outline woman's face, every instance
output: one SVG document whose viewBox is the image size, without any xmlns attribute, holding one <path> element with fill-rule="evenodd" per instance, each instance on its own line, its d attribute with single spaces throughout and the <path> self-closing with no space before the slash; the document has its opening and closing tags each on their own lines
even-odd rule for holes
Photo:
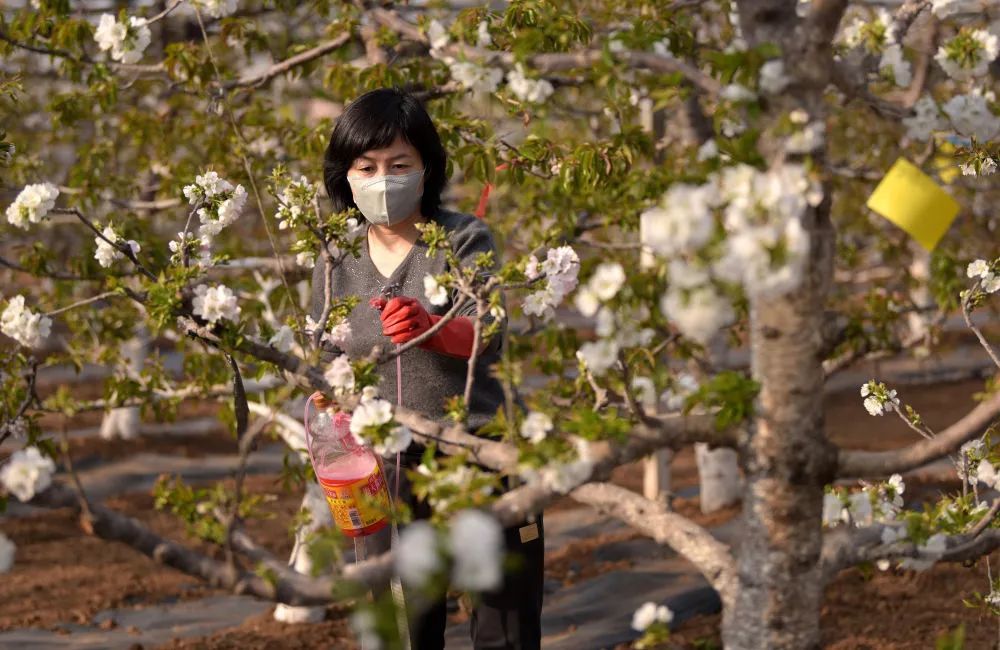
<svg viewBox="0 0 1000 650">
<path fill-rule="evenodd" d="M 380 149 L 373 149 L 365 152 L 354 161 L 347 173 L 347 177 L 358 178 L 366 178 L 382 176 L 407 174 L 423 170 L 423 163 L 419 151 L 398 134 L 394 141 L 387 147 Z"/>
</svg>

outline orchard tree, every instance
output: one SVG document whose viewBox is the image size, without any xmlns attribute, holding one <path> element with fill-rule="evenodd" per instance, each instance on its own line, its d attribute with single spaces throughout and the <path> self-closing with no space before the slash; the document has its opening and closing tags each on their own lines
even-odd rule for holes
<svg viewBox="0 0 1000 650">
<path fill-rule="evenodd" d="M 500 578 L 497 526 L 522 520 L 564 494 L 605 511 L 689 558 L 721 596 L 726 648 L 816 648 L 820 644 L 819 613 L 824 585 L 841 570 L 860 564 L 921 570 L 938 561 L 974 561 L 997 548 L 1000 502 L 979 491 L 997 487 L 1000 453 L 987 431 L 1000 407 L 990 385 L 976 408 L 941 432 L 934 432 L 877 377 L 860 388 L 858 409 L 902 417 L 921 438 L 893 453 L 840 449 L 826 436 L 821 395 L 828 377 L 870 356 L 906 352 L 932 354 L 944 320 L 959 313 L 1000 366 L 972 311 L 986 307 L 1000 285 L 991 181 L 1000 121 L 994 93 L 1000 10 L 992 0 L 908 0 L 891 8 L 836 0 L 514 2 L 469 7 L 380 3 L 192 1 L 121 7 L 116 13 L 65 0 L 32 0 L 30 7 L 4 9 L 0 29 L 5 215 L 1 248 L 4 336 L 0 441 L 6 448 L 0 479 L 8 496 L 37 505 L 78 508 L 90 530 L 220 586 L 298 607 L 360 596 L 395 572 L 412 586 L 488 589 Z M 317 320 L 307 313 L 309 268 L 321 257 L 330 269 L 360 247 L 358 212 L 332 213 L 319 183 L 323 150 L 341 107 L 368 89 L 401 86 L 425 100 L 449 149 L 454 204 L 471 213 L 487 184 L 496 189 L 483 206 L 504 255 L 425 280 L 429 299 L 457 297 L 448 317 L 400 350 L 375 348 L 367 357 L 321 363 L 320 344 L 351 336 L 344 317 L 368 295 L 329 303 Z M 412 438 L 446 455 L 426 458 L 412 479 L 437 510 L 432 524 L 412 524 L 393 553 L 345 566 L 306 461 L 287 474 L 306 493 L 295 552 L 309 548 L 309 560 L 289 566 L 249 537 L 242 523 L 259 512 L 260 495 L 244 493 L 242 470 L 260 435 L 278 435 L 302 461 L 301 422 L 287 404 L 316 390 L 336 397 L 374 448 L 389 452 Z M 192 489 L 178 480 L 157 485 L 157 502 L 226 550 L 226 561 L 215 560 L 88 499 L 79 482 L 52 479 L 60 445 L 38 425 L 44 415 L 138 407 L 146 418 L 171 418 L 186 399 L 224 400 L 242 457 L 235 488 Z M 476 437 L 465 426 L 469 387 L 436 419 L 389 404 L 392 387 L 378 387 L 376 369 L 426 338 L 469 303 L 475 306 L 478 338 L 497 336 L 497 316 L 510 318 L 498 373 L 508 402 Z M 615 466 L 695 443 L 734 451 L 743 479 L 740 545 L 732 549 L 666 506 L 607 482 Z M 864 198 L 899 156 L 924 169 L 962 203 L 962 213 L 931 255 L 912 246 L 906 234 L 864 208 Z M 902 509 L 902 473 L 951 454 L 964 489 L 917 513 Z M 102 400 L 78 399 L 66 388 L 41 396 L 35 379 L 46 365 L 87 363 L 108 367 Z M 355 628 L 362 639 L 398 643 L 392 599 L 358 609 Z M 666 638 L 670 612 L 647 603 L 631 621 L 649 643 Z M 124 344 L 147 333 L 163 347 L 143 363 Z M 431 249 L 449 252 L 446 234 L 431 226 L 422 233 Z M 1000 613 L 1000 585 L 990 584 L 980 605 Z M 163 346 L 183 361 L 183 373 L 165 370 Z M 0 537 L 0 570 L 8 568 L 15 549 Z M 499 495 L 498 475 L 517 478 L 518 488 Z M 732 350 L 749 351 L 749 365 L 732 364 Z"/>
</svg>

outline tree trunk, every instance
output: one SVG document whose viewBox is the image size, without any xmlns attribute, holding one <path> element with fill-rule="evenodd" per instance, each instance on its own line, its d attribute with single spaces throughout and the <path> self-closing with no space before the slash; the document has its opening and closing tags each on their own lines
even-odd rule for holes
<svg viewBox="0 0 1000 650">
<path fill-rule="evenodd" d="M 819 617 L 823 586 L 819 562 L 822 542 L 821 521 L 823 486 L 832 479 L 836 454 L 824 434 L 821 396 L 824 380 L 820 357 L 823 305 L 832 271 L 833 234 L 829 224 L 829 200 L 803 219 L 811 238 L 811 259 L 800 289 L 791 295 L 753 302 L 751 309 L 752 374 L 760 384 L 755 421 L 741 444 L 740 459 L 746 482 L 743 506 L 743 527 L 737 553 L 739 585 L 734 605 L 723 613 L 723 640 L 727 650 L 820 648 Z"/>
</svg>

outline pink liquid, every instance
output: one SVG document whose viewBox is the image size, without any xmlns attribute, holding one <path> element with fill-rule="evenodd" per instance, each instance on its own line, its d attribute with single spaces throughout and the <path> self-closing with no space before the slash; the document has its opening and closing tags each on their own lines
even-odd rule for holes
<svg viewBox="0 0 1000 650">
<path fill-rule="evenodd" d="M 363 449 L 356 449 L 355 451 L 334 457 L 327 464 L 319 459 L 319 466 L 315 468 L 318 476 L 323 479 L 335 482 L 351 482 L 368 477 L 375 470 L 376 460 L 373 454 Z"/>
</svg>

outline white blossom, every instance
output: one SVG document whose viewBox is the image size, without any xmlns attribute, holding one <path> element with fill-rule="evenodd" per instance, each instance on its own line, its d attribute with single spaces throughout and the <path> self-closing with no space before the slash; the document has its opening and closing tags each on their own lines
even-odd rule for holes
<svg viewBox="0 0 1000 650">
<path fill-rule="evenodd" d="M 617 361 L 619 350 L 619 343 L 613 339 L 600 339 L 598 340 L 584 343 L 576 353 L 577 358 L 584 362 L 589 371 L 596 376 L 601 376 Z"/>
<path fill-rule="evenodd" d="M 428 38 L 432 50 L 439 50 L 445 47 L 450 42 L 450 37 L 445 27 L 436 19 L 431 21 L 428 27 Z"/>
<path fill-rule="evenodd" d="M 168 244 L 169 249 L 173 254 L 171 257 L 171 262 L 177 264 L 181 264 L 183 260 L 183 255 L 185 248 L 190 257 L 197 247 L 198 257 L 194 260 L 197 264 L 206 268 L 212 266 L 211 255 L 211 245 L 212 241 L 211 237 L 204 235 L 197 237 L 192 233 L 178 232 L 178 236 L 177 240 L 171 240 Z"/>
<path fill-rule="evenodd" d="M 327 344 L 337 347 L 343 347 L 347 342 L 352 334 L 352 329 L 349 321 L 344 319 L 331 328 L 328 321 L 328 330 L 324 332 L 320 339 L 321 343 Z M 311 315 L 307 315 L 305 331 L 308 336 L 312 337 L 319 326 L 317 322 L 312 319 Z"/>
<path fill-rule="evenodd" d="M 923 571 L 931 568 L 936 561 L 941 557 L 947 548 L 946 537 L 943 533 L 935 533 L 923 544 L 917 547 L 920 554 L 920 558 L 905 558 L 900 562 L 900 566 L 918 571 Z"/>
<path fill-rule="evenodd" d="M 334 359 L 327 368 L 324 374 L 324 379 L 329 383 L 336 393 L 341 394 L 349 392 L 353 390 L 355 383 L 354 371 L 346 354 L 342 354 Z"/>
<path fill-rule="evenodd" d="M 291 327 L 287 325 L 282 325 L 274 335 L 269 339 L 268 343 L 279 351 L 285 353 L 291 350 L 294 340 L 294 333 Z"/>
<path fill-rule="evenodd" d="M 106 226 L 102 232 L 103 237 L 95 237 L 95 242 L 97 246 L 95 254 L 95 258 L 103 268 L 109 268 L 115 260 L 121 259 L 124 255 L 118 248 L 112 245 L 120 243 L 120 239 L 111 226 Z M 128 240 L 127 244 L 131 250 L 133 255 L 137 255 L 141 249 L 140 245 L 134 240 Z"/>
<path fill-rule="evenodd" d="M 843 516 L 844 506 L 839 496 L 833 493 L 824 493 L 822 516 L 822 524 L 826 526 L 834 526 L 843 521 Z"/>
<path fill-rule="evenodd" d="M 315 264 L 315 252 L 311 251 L 304 251 L 296 254 L 295 260 L 297 265 L 306 268 L 314 268 Z"/>
<path fill-rule="evenodd" d="M 870 496 L 865 489 L 859 492 L 853 493 L 849 496 L 850 502 L 849 509 L 843 513 L 845 522 L 849 519 L 853 521 L 855 525 L 859 527 L 871 525 L 874 513 L 871 502 Z"/>
<path fill-rule="evenodd" d="M 151 33 L 145 18 L 130 16 L 128 23 L 118 23 L 114 15 L 105 13 L 101 16 L 94 37 L 101 51 L 109 51 L 112 59 L 127 64 L 134 64 L 140 60 L 144 51 L 151 41 Z"/>
<path fill-rule="evenodd" d="M 28 421 L 23 417 L 18 417 L 11 421 L 8 421 L 0 427 L 0 438 L 9 436 L 16 440 L 23 440 L 27 438 L 28 432 Z M 2 381 L 2 375 L 0 375 L 0 381 Z"/>
<path fill-rule="evenodd" d="M 713 138 L 705 142 L 699 147 L 696 158 L 699 162 L 705 162 L 703 161 L 714 159 L 719 157 L 719 151 L 717 143 Z"/>
<path fill-rule="evenodd" d="M 974 91 L 964 95 L 956 95 L 952 97 L 943 105 L 942 109 L 950 119 L 955 130 L 964 135 L 973 137 L 982 142 L 989 142 L 1000 129 L 1000 120 L 990 110 L 986 96 L 981 92 Z"/>
<path fill-rule="evenodd" d="M 990 263 L 983 259 L 978 259 L 968 264 L 967 269 L 967 277 L 972 278 L 986 278 L 990 273 Z"/>
<path fill-rule="evenodd" d="M 392 407 L 390 403 L 383 399 L 377 398 L 360 402 L 353 412 L 350 427 L 350 431 L 356 436 L 360 436 L 366 427 L 373 426 L 379 426 L 388 422 L 392 419 Z"/>
<path fill-rule="evenodd" d="M 477 40 L 476 45 L 480 48 L 486 48 L 493 44 L 489 30 L 489 24 L 485 21 L 480 21 L 477 27 Z"/>
<path fill-rule="evenodd" d="M 39 347 L 42 341 L 48 337 L 51 331 L 51 318 L 40 313 L 35 313 L 25 307 L 25 298 L 21 294 L 10 299 L 6 307 L 0 316 L 0 330 L 6 335 L 16 340 L 25 347 L 34 348 Z"/>
<path fill-rule="evenodd" d="M 757 95 L 747 87 L 740 84 L 733 83 L 724 87 L 720 93 L 720 98 L 724 100 L 738 103 L 741 102 L 751 102 L 757 100 Z"/>
<path fill-rule="evenodd" d="M 182 192 L 191 205 L 199 205 L 196 212 L 201 224 L 199 234 L 203 236 L 214 237 L 224 228 L 236 221 L 241 214 L 246 202 L 248 195 L 242 185 L 233 186 L 230 182 L 220 177 L 217 172 L 211 170 L 196 176 L 195 183 L 184 187 Z"/>
<path fill-rule="evenodd" d="M 787 87 L 791 80 L 786 74 L 783 60 L 779 59 L 773 59 L 766 62 L 761 66 L 759 74 L 759 86 L 761 91 L 766 94 L 774 95 L 778 95 Z"/>
<path fill-rule="evenodd" d="M 547 79 L 533 79 L 525 76 L 522 64 L 518 63 L 512 70 L 507 73 L 507 84 L 512 93 L 521 101 L 532 103 L 544 103 L 554 92 L 554 87 Z"/>
<path fill-rule="evenodd" d="M 195 296 L 192 302 L 194 314 L 213 324 L 222 319 L 237 321 L 241 312 L 241 308 L 238 304 L 236 295 L 226 285 L 217 285 L 210 287 L 204 284 L 200 284 L 195 289 Z"/>
<path fill-rule="evenodd" d="M 735 313 L 729 300 L 709 284 L 689 291 L 682 291 L 671 288 L 661 297 L 660 306 L 662 314 L 674 322 L 683 335 L 705 345 L 717 332 L 735 321 Z"/>
<path fill-rule="evenodd" d="M 994 489 L 998 489 L 998 483 L 1000 483 L 1000 474 L 989 460 L 982 460 L 977 467 L 977 477 L 978 481 L 984 483 Z"/>
<path fill-rule="evenodd" d="M 589 444 L 586 440 L 575 436 L 572 441 L 576 449 L 576 458 L 571 461 L 553 461 L 540 468 L 524 466 L 519 466 L 519 474 L 529 484 L 540 485 L 561 494 L 566 494 L 589 479 L 593 471 L 594 462 Z"/>
<path fill-rule="evenodd" d="M 539 261 L 535 255 L 531 255 L 526 263 L 525 270 L 525 275 L 528 280 L 534 280 L 542 275 L 542 273 Z"/>
<path fill-rule="evenodd" d="M 887 46 L 896 42 L 896 37 L 892 29 L 893 20 L 891 15 L 884 8 L 878 8 L 874 19 L 870 21 L 857 17 L 845 27 L 841 34 L 841 39 L 847 46 L 852 48 L 861 45 L 872 54 L 876 54 L 880 52 Z M 880 23 L 884 35 L 880 42 L 876 43 L 869 42 L 865 37 L 866 27 L 869 34 L 875 34 Z"/>
<path fill-rule="evenodd" d="M 688 396 L 696 392 L 699 388 L 699 384 L 696 378 L 692 374 L 684 372 L 677 375 L 673 380 L 673 387 L 661 393 L 660 398 L 668 411 L 680 411 L 684 406 Z"/>
<path fill-rule="evenodd" d="M 452 77 L 466 89 L 476 92 L 494 93 L 505 75 L 501 69 L 492 67 L 486 67 L 470 61 L 452 61 L 448 65 Z"/>
<path fill-rule="evenodd" d="M 403 582 L 418 588 L 424 587 L 433 575 L 442 569 L 443 565 L 438 548 L 436 531 L 427 521 L 417 520 L 406 526 L 400 533 L 399 542 L 393 557 L 395 569 Z"/>
<path fill-rule="evenodd" d="M 632 378 L 631 387 L 636 394 L 637 401 L 647 410 L 655 410 L 657 403 L 657 398 L 655 389 L 655 385 L 652 378 L 643 376 L 636 376 Z"/>
<path fill-rule="evenodd" d="M 927 141 L 933 132 L 942 129 L 942 122 L 937 105 L 933 98 L 925 94 L 914 106 L 914 117 L 903 118 L 903 123 L 907 128 L 908 137 L 921 141 Z"/>
<path fill-rule="evenodd" d="M 579 289 L 574 298 L 574 304 L 579 312 L 588 318 L 593 316 L 597 312 L 601 305 L 599 298 L 593 289 L 589 286 L 584 286 Z"/>
<path fill-rule="evenodd" d="M 12 541 L 2 533 L 0 533 L 0 574 L 8 572 L 12 567 L 15 559 L 16 547 Z"/>
<path fill-rule="evenodd" d="M 912 69 L 909 61 L 904 57 L 901 45 L 897 43 L 893 43 L 883 50 L 879 64 L 879 71 L 890 71 L 896 86 L 903 87 L 908 87 L 912 80 Z"/>
<path fill-rule="evenodd" d="M 383 457 L 388 457 L 401 452 L 407 449 L 412 441 L 412 431 L 404 425 L 398 425 L 392 429 L 389 433 L 382 441 L 376 442 L 373 446 L 373 450 L 379 455 Z"/>
<path fill-rule="evenodd" d="M 423 279 L 423 283 L 425 296 L 431 304 L 439 306 L 444 305 L 448 302 L 448 293 L 446 287 L 440 284 L 432 274 L 426 274 Z"/>
<path fill-rule="evenodd" d="M 625 281 L 625 273 L 623 267 L 617 262 L 603 263 L 598 266 L 588 282 L 590 288 L 600 300 L 605 301 L 612 299 L 622 287 Z"/>
<path fill-rule="evenodd" d="M 896 495 L 902 495 L 905 491 L 905 484 L 901 475 L 897 473 L 891 475 L 887 483 L 893 490 Z"/>
<path fill-rule="evenodd" d="M 523 307 L 525 313 L 538 316 L 547 321 L 554 315 L 554 307 L 558 305 L 569 292 L 577 287 L 579 268 L 579 259 L 575 251 L 569 245 L 547 250 L 546 260 L 539 265 L 537 259 L 531 255 L 525 273 L 531 280 L 545 274 L 547 281 L 545 288 L 528 295 L 525 299 Z"/>
<path fill-rule="evenodd" d="M 807 154 L 819 150 L 823 145 L 825 141 L 825 124 L 821 121 L 817 120 L 802 128 L 797 130 L 789 136 L 785 142 L 785 149 L 788 153 L 801 154 Z"/>
<path fill-rule="evenodd" d="M 641 632 L 645 631 L 649 626 L 655 623 L 669 624 L 673 619 L 673 613 L 668 607 L 651 602 L 646 602 L 637 609 L 633 615 L 631 625 L 634 630 Z"/>
<path fill-rule="evenodd" d="M 37 447 L 29 447 L 14 452 L 0 471 L 0 483 L 6 491 L 14 495 L 22 502 L 30 501 L 36 494 L 50 487 L 52 475 L 55 470 L 55 465 L 51 459 L 41 454 Z"/>
<path fill-rule="evenodd" d="M 988 293 L 995 293 L 1000 287 L 1000 276 L 989 272 L 981 281 L 981 288 Z"/>
<path fill-rule="evenodd" d="M 30 184 L 26 185 L 18 195 L 15 200 L 6 210 L 6 216 L 9 223 L 14 226 L 23 229 L 28 229 L 28 223 L 39 223 L 53 207 L 59 193 L 58 187 L 51 183 Z"/>
<path fill-rule="evenodd" d="M 710 209 L 710 191 L 703 186 L 695 186 L 683 183 L 676 183 L 666 192 L 658 205 L 643 212 L 640 216 L 640 243 L 655 253 L 667 257 L 680 253 L 695 250 L 709 241 L 714 228 L 714 222 Z"/>
<path fill-rule="evenodd" d="M 963 30 L 951 40 L 939 46 L 935 59 L 945 72 L 954 80 L 963 81 L 986 74 L 990 63 L 998 56 L 998 37 L 983 29 L 976 30 Z M 952 58 L 952 54 L 957 48 L 963 52 L 961 59 Z"/>
<path fill-rule="evenodd" d="M 450 523 L 449 538 L 449 546 L 454 562 L 452 570 L 452 584 L 458 589 L 480 592 L 494 589 L 500 585 L 502 580 L 503 540 L 503 533 L 500 525 L 494 517 L 475 509 L 467 509 L 456 514 Z"/>
<path fill-rule="evenodd" d="M 532 443 L 537 444 L 544 440 L 553 427 L 553 423 L 551 419 L 547 414 L 541 412 L 531 411 L 521 424 L 520 431 L 521 435 Z"/>
<path fill-rule="evenodd" d="M 525 297 L 523 305 L 523 310 L 525 314 L 538 316 L 545 321 L 550 320 L 554 315 L 554 305 L 559 303 L 555 294 L 548 285 L 546 288 L 532 293 Z"/>
</svg>

